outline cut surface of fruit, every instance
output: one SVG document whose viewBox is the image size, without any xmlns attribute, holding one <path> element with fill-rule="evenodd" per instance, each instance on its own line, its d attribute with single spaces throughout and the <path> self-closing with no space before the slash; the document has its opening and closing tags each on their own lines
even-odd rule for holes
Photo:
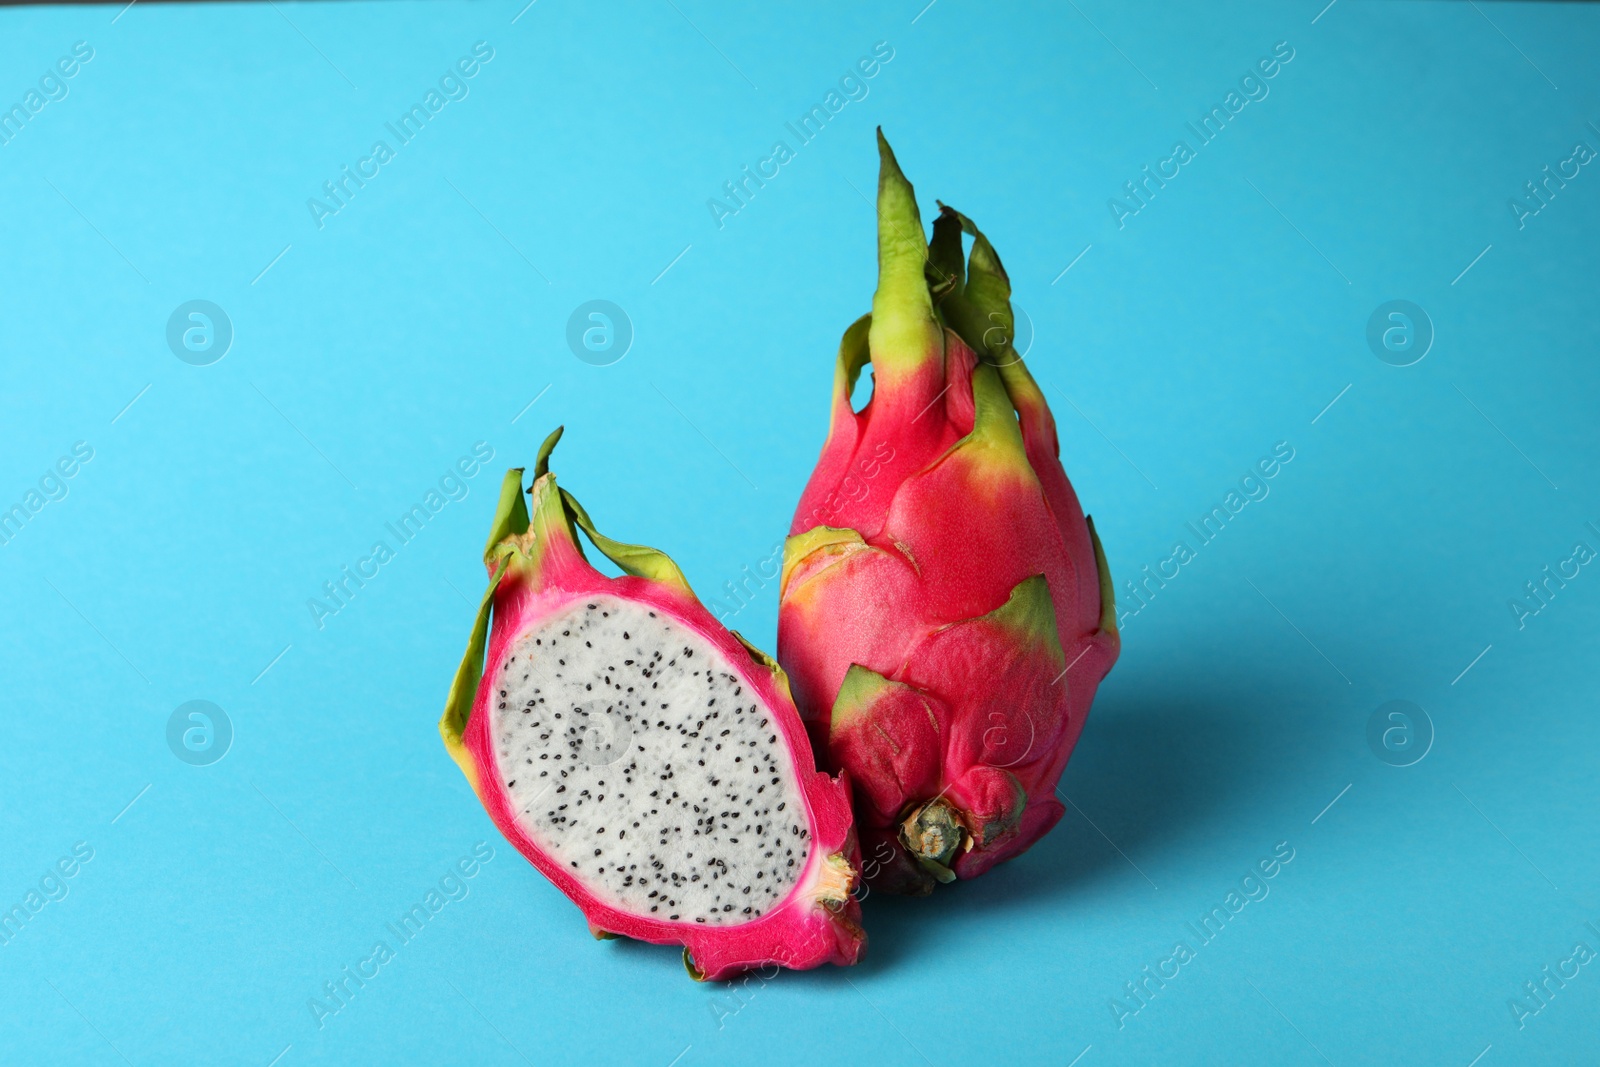
<svg viewBox="0 0 1600 1067">
<path fill-rule="evenodd" d="M 809 855 L 809 833 L 796 774 L 767 713 L 712 644 L 653 610 L 609 595 L 576 602 L 519 637 L 498 672 L 492 725 L 497 765 L 522 827 L 532 840 L 588 883 L 598 899 L 620 909 L 715 925 L 737 923 L 764 915 L 795 887 Z"/>
<path fill-rule="evenodd" d="M 525 502 L 522 469 L 507 472 L 484 560 L 490 581 L 439 727 L 443 740 L 501 833 L 583 912 L 593 935 L 682 944 L 691 976 L 714 980 L 771 963 L 796 969 L 856 962 L 865 945 L 856 898 L 860 854 L 851 819 L 849 779 L 818 772 L 785 676 L 774 661 L 722 626 L 696 598 L 671 558 L 653 549 L 613 541 L 598 532 L 580 504 L 557 485 L 546 464 L 560 430 L 544 443 Z M 578 531 L 624 573 L 610 578 L 589 565 Z"/>
</svg>

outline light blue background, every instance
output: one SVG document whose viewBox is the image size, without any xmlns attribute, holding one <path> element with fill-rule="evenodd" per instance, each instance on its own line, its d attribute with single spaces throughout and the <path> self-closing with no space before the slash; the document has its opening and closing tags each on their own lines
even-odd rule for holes
<svg viewBox="0 0 1600 1067">
<path fill-rule="evenodd" d="M 1009 11 L 960 0 L 750 12 L 694 0 L 612 6 L 486 3 L 94 7 L 0 13 L 0 100 L 10 104 L 79 39 L 96 56 L 0 153 L 0 505 L 10 507 L 79 439 L 95 457 L 0 553 L 4 744 L 0 751 L 0 907 L 17 903 L 78 840 L 95 856 L 0 954 L 0 1059 L 79 1064 L 677 1063 L 1361 1064 L 1567 1064 L 1594 1057 L 1600 966 L 1587 966 L 1519 1029 L 1507 1002 L 1581 941 L 1600 951 L 1595 691 L 1600 575 L 1589 565 L 1520 629 L 1507 602 L 1581 540 L 1600 550 L 1595 287 L 1600 175 L 1591 164 L 1520 230 L 1506 202 L 1580 140 L 1598 148 L 1600 11 L 1578 4 L 1117 4 L 1094 0 Z M 919 191 L 973 214 L 1000 249 L 1037 336 L 1028 358 L 1059 418 L 1063 458 L 1123 588 L 1282 440 L 1296 458 L 1134 618 L 1062 785 L 1072 805 L 1059 828 L 1021 860 L 925 900 L 867 900 L 868 961 L 734 988 L 690 983 L 673 949 L 591 940 L 577 912 L 499 839 L 440 746 L 434 725 L 469 629 L 497 476 L 565 423 L 555 467 L 611 535 L 668 548 L 706 596 L 771 556 L 822 440 L 836 341 L 874 289 L 872 129 L 882 123 Z M 304 204 L 481 39 L 495 59 L 321 231 Z M 1121 230 L 1106 204 L 1282 40 L 1296 51 L 1269 89 Z M 480 440 L 496 459 L 320 631 L 305 605 Z M 721 230 L 705 203 L 881 40 L 895 58 Z M 320 1030 L 306 1005 L 481 840 L 497 850 L 469 887 Z M 1269 887 L 1119 1030 L 1111 1000 L 1284 840 L 1296 854 Z M 236 330 L 231 352 L 208 368 L 180 363 L 163 340 L 172 309 L 196 297 L 224 306 Z M 1438 335 L 1425 360 L 1396 369 L 1366 347 L 1367 316 L 1394 297 L 1425 307 Z M 595 368 L 565 347 L 568 313 L 597 297 L 625 307 L 637 334 L 625 360 Z M 1391 698 L 1424 707 L 1438 736 L 1420 764 L 1388 767 L 1366 745 L 1368 716 Z M 224 707 L 237 734 L 223 761 L 192 768 L 167 749 L 167 716 L 191 698 Z M 777 588 L 770 583 L 732 622 L 772 648 Z"/>
</svg>

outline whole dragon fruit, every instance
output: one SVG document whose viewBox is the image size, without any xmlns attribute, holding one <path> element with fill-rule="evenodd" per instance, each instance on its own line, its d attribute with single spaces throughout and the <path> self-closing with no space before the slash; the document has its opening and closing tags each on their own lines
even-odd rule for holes
<svg viewBox="0 0 1600 1067">
<path fill-rule="evenodd" d="M 1027 849 L 1054 826 L 1065 810 L 1053 794 L 1097 689 L 1119 652 L 1112 587 L 1103 552 L 1060 464 L 1054 421 L 1041 391 L 1014 349 L 1009 280 L 993 248 L 968 218 L 944 205 L 927 243 L 911 186 L 879 132 L 878 284 L 871 312 L 845 331 L 835 371 L 830 432 L 790 527 L 781 580 L 779 651 L 824 764 L 851 775 L 867 880 L 890 892 L 927 893 L 937 881 L 973 877 Z M 874 369 L 873 396 L 859 413 L 850 400 L 859 374 L 869 361 Z M 963 232 L 972 238 L 970 257 L 963 264 Z"/>
<path fill-rule="evenodd" d="M 683 944 L 685 965 L 696 979 L 717 979 L 767 964 L 799 968 L 854 963 L 865 946 L 854 889 L 859 855 L 851 823 L 849 783 L 815 770 L 806 734 L 778 664 L 720 625 L 695 597 L 675 563 L 657 550 L 615 542 L 598 533 L 584 510 L 547 470 L 559 429 L 543 443 L 526 503 L 521 468 L 507 471 L 485 556 L 489 584 L 439 727 L 445 744 L 503 835 L 585 913 L 594 936 Z M 625 574 L 609 578 L 590 566 L 576 537 L 578 529 Z"/>
</svg>

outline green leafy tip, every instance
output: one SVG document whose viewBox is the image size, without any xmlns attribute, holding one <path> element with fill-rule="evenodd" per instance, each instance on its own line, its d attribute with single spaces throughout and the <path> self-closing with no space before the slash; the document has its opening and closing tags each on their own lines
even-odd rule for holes
<svg viewBox="0 0 1600 1067">
<path fill-rule="evenodd" d="M 932 300 L 925 274 L 929 254 L 914 193 L 881 129 L 876 132 L 881 162 L 877 198 L 879 280 L 873 303 L 870 337 L 871 358 L 880 372 L 913 369 L 929 358 L 942 358 L 942 335 L 934 316 Z"/>
<path fill-rule="evenodd" d="M 564 426 L 559 426 L 550 433 L 541 445 L 536 456 L 535 475 L 535 480 L 544 477 L 548 472 L 548 462 L 551 454 L 564 433 Z"/>
</svg>

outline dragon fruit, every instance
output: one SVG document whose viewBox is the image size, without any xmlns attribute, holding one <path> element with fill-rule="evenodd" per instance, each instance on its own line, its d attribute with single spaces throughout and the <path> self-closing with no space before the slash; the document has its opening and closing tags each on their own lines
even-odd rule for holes
<svg viewBox="0 0 1600 1067">
<path fill-rule="evenodd" d="M 818 772 L 785 677 L 775 662 L 720 625 L 695 597 L 675 563 L 657 550 L 614 542 L 596 531 L 587 513 L 547 470 L 559 429 L 543 443 L 526 502 L 521 468 L 507 471 L 485 556 L 490 581 L 439 727 L 445 743 L 502 835 L 584 912 L 594 935 L 684 945 L 684 963 L 695 979 L 719 979 L 771 963 L 797 969 L 856 962 L 865 944 L 855 897 L 859 861 L 847 780 Z M 624 573 L 610 578 L 590 566 L 577 539 L 578 529 Z"/>
<path fill-rule="evenodd" d="M 871 310 L 844 334 L 835 371 L 830 432 L 796 512 L 783 557 L 778 648 L 823 764 L 850 775 L 867 882 L 888 892 L 928 893 L 937 882 L 971 878 L 1024 851 L 1053 827 L 1065 811 L 1054 790 L 1084 724 L 1095 690 L 1120 651 L 1111 582 L 1102 547 L 1061 466 L 1055 425 L 1044 396 L 1012 344 L 1014 323 L 1007 275 L 990 243 L 969 219 L 944 204 L 927 242 L 912 189 L 880 131 L 878 214 L 879 282 Z M 851 403 L 857 378 L 870 361 L 874 372 L 872 397 L 858 413 Z M 963 263 L 964 233 L 973 243 Z"/>
</svg>

